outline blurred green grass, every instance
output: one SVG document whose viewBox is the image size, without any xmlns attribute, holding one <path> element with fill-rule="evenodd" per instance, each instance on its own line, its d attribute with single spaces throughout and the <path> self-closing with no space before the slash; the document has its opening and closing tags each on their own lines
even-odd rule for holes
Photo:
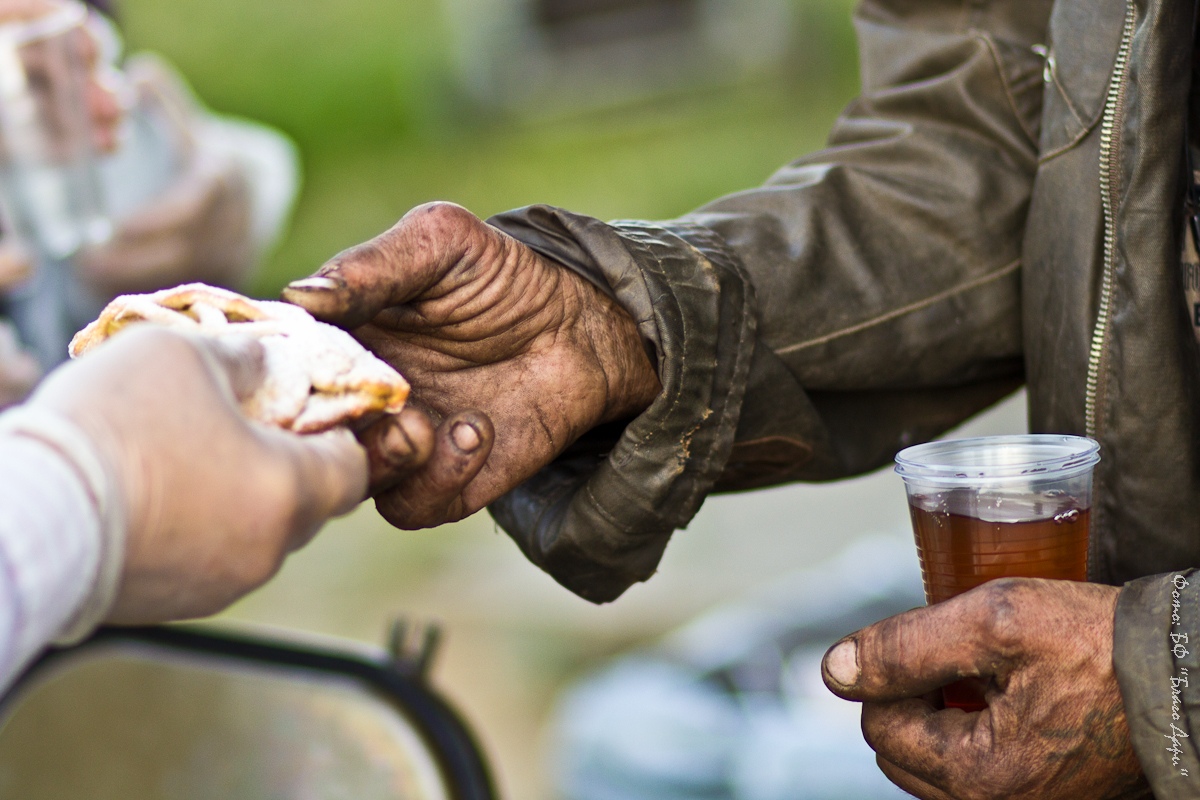
<svg viewBox="0 0 1200 800">
<path fill-rule="evenodd" d="M 253 290 L 272 295 L 289 279 L 310 272 L 331 255 L 390 226 L 411 206 L 438 198 L 460 203 L 482 216 L 529 203 L 548 202 L 602 218 L 670 218 L 726 192 L 754 185 L 783 163 L 819 146 L 834 116 L 852 92 L 856 81 L 848 0 L 810 0 L 799 4 L 796 57 L 781 72 L 736 85 L 703 89 L 618 108 L 536 120 L 490 116 L 474 110 L 456 88 L 451 37 L 439 0 L 340 0 L 336 4 L 288 0 L 124 0 L 120 12 L 130 50 L 157 50 L 178 66 L 202 98 L 216 110 L 263 121 L 287 132 L 300 145 L 306 180 L 289 235 L 262 268 Z"/>
</svg>

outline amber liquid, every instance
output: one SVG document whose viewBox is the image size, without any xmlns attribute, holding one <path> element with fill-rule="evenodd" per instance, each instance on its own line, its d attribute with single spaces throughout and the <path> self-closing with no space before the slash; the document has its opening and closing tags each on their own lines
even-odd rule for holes
<svg viewBox="0 0 1200 800">
<path fill-rule="evenodd" d="M 1028 505 L 1026 510 L 1037 513 L 1035 518 L 1012 521 L 991 521 L 967 513 L 965 495 L 946 494 L 934 496 L 914 496 L 909 500 L 927 602 L 931 604 L 946 600 L 995 578 L 1008 577 L 1031 577 L 1083 581 L 1087 579 L 1088 536 L 1090 512 L 1070 496 L 1049 494 Z M 942 689 L 946 706 L 976 711 L 986 708 L 983 691 L 985 683 L 978 679 L 965 679 Z"/>
</svg>

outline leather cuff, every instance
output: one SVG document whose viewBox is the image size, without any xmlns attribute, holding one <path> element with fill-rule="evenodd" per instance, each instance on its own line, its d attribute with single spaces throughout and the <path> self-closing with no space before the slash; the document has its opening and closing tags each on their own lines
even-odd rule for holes
<svg viewBox="0 0 1200 800">
<path fill-rule="evenodd" d="M 605 426 L 586 436 L 530 480 L 492 504 L 488 510 L 531 560 L 580 597 L 599 603 L 612 601 L 634 583 L 651 577 L 673 532 L 690 521 L 720 476 L 729 457 L 740 412 L 755 343 L 756 313 L 752 286 L 739 262 L 709 229 L 691 225 L 659 225 L 637 222 L 606 223 L 545 206 L 535 206 L 494 217 L 489 222 L 553 261 L 576 272 L 616 299 L 634 317 L 645 345 L 655 361 L 663 390 L 647 411 L 623 426 Z"/>
<path fill-rule="evenodd" d="M 1119 597 L 1115 615 L 1113 659 L 1134 748 L 1156 797 L 1177 800 L 1200 798 L 1200 718 L 1200 572 L 1187 570 L 1139 579 L 1125 585 Z"/>
</svg>

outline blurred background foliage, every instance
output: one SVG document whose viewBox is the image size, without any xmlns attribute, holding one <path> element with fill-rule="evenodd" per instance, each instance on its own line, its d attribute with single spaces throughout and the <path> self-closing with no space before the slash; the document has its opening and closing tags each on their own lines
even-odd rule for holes
<svg viewBox="0 0 1200 800">
<path fill-rule="evenodd" d="M 290 134 L 301 147 L 306 181 L 291 233 L 262 272 L 256 289 L 271 294 L 290 278 L 310 271 L 330 255 L 391 225 L 409 207 L 435 198 L 459 202 L 482 216 L 533 202 L 553 203 L 603 218 L 670 218 L 718 195 L 758 183 L 784 162 L 819 146 L 838 110 L 852 94 L 857 78 L 848 0 L 796 0 L 792 49 L 780 68 L 730 83 L 687 88 L 636 103 L 573 114 L 509 114 L 483 111 L 462 91 L 453 53 L 456 33 L 440 0 L 340 0 L 330 3 L 265 0 L 123 0 L 120 8 L 129 48 L 160 51 L 178 66 L 204 100 L 219 111 L 261 120 Z"/>
<path fill-rule="evenodd" d="M 838 112 L 856 90 L 857 74 L 849 0 L 753 0 L 790 4 L 786 51 L 769 66 L 605 102 L 507 106 L 472 93 L 460 59 L 471 3 L 517 3 L 525 0 L 307 0 L 120 0 L 120 17 L 130 51 L 155 50 L 173 62 L 213 110 L 262 121 L 288 133 L 300 147 L 305 181 L 290 231 L 259 273 L 254 292 L 273 296 L 286 281 L 311 272 L 330 256 L 391 226 L 410 206 L 436 199 L 456 201 L 482 216 L 534 202 L 551 203 L 602 218 L 670 219 L 722 194 L 757 185 L 783 163 L 819 147 Z M 378 642 L 393 613 L 441 619 L 448 641 L 435 668 L 436 681 L 476 727 L 506 796 L 526 800 L 550 796 L 538 741 L 557 690 L 604 657 L 651 638 L 741 591 L 829 555 L 863 532 L 906 530 L 903 491 L 890 474 L 835 486 L 786 488 L 748 496 L 711 499 L 686 532 L 676 536 L 656 577 L 609 606 L 596 608 L 571 595 L 530 565 L 483 514 L 429 533 L 405 534 L 391 530 L 368 506 L 333 525 L 289 562 L 276 580 L 235 607 L 227 617 Z M 708 3 L 746 3 L 752 0 L 701 0 Z"/>
</svg>

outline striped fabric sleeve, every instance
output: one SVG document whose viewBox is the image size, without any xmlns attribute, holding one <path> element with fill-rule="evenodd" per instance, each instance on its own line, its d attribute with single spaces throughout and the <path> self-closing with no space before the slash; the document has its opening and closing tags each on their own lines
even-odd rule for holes
<svg viewBox="0 0 1200 800">
<path fill-rule="evenodd" d="M 46 645 L 60 635 L 84 605 L 95 582 L 101 559 L 101 524 L 97 511 L 80 475 L 57 450 L 38 440 L 19 436 L 1 436 L 0 441 L 0 690 L 7 687 Z"/>
</svg>

